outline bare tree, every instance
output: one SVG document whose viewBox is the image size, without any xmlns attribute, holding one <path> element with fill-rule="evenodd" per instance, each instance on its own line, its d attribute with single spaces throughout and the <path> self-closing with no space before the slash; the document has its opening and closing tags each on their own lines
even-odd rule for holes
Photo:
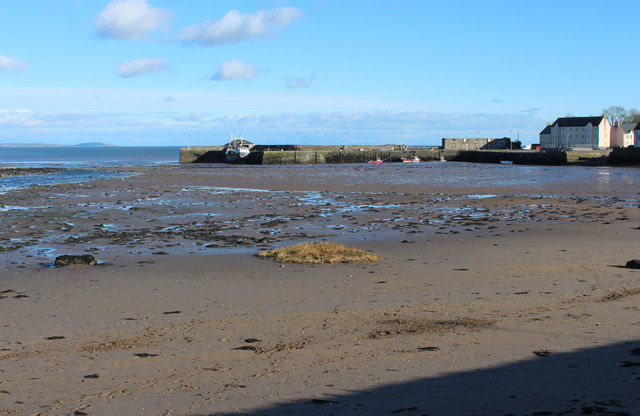
<svg viewBox="0 0 640 416">
<path fill-rule="evenodd" d="M 621 122 L 626 118 L 627 113 L 624 107 L 618 106 L 611 106 L 603 111 L 607 116 L 607 117 L 611 125 L 614 125 L 616 121 Z"/>
<path fill-rule="evenodd" d="M 634 108 L 631 109 L 626 112 L 626 116 L 624 120 L 627 123 L 633 123 L 635 124 L 640 123 L 640 111 Z"/>
</svg>

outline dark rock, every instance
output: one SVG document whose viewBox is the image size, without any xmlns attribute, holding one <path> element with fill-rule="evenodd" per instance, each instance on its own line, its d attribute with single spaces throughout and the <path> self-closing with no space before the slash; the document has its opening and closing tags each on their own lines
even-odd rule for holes
<svg viewBox="0 0 640 416">
<path fill-rule="evenodd" d="M 418 347 L 418 350 L 421 351 L 436 351 L 440 349 L 439 347 L 435 346 L 428 346 L 424 347 Z"/>
<path fill-rule="evenodd" d="M 245 345 L 241 346 L 233 348 L 233 350 L 241 350 L 252 351 L 257 352 L 258 348 L 256 346 L 250 345 Z"/>
<path fill-rule="evenodd" d="M 625 267 L 628 268 L 636 269 L 640 269 L 640 260 L 636 259 L 634 259 L 627 262 Z"/>
<path fill-rule="evenodd" d="M 324 405 L 339 404 L 340 402 L 329 400 L 315 398 L 308 401 L 312 404 L 320 405 Z"/>
<path fill-rule="evenodd" d="M 94 256 L 90 255 L 64 255 L 56 257 L 55 262 L 55 267 L 62 267 L 70 265 L 87 265 L 92 266 L 98 263 Z"/>
<path fill-rule="evenodd" d="M 622 364 L 621 367 L 640 367 L 640 362 L 626 361 L 621 361 Z"/>
</svg>

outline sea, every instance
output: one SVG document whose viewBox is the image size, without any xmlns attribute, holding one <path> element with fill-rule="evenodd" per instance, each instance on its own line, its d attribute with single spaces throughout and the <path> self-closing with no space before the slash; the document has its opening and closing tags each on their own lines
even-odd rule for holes
<svg viewBox="0 0 640 416">
<path fill-rule="evenodd" d="M 379 183 L 383 189 L 403 184 L 432 185 L 444 188 L 508 188 L 524 194 L 543 193 L 558 189 L 571 189 L 576 193 L 611 193 L 625 196 L 637 203 L 640 186 L 640 168 L 565 166 L 536 166 L 489 164 L 457 162 L 424 162 L 415 164 L 385 163 L 375 166 L 363 164 L 325 165 L 245 166 L 223 165 L 224 174 L 237 175 L 237 169 L 261 170 L 258 176 L 269 170 L 272 175 L 288 175 L 286 169 L 294 169 L 298 172 L 309 170 L 308 174 L 317 181 L 325 183 L 358 183 L 364 180 Z M 94 147 L 74 146 L 40 147 L 0 147 L 0 194 L 34 185 L 52 185 L 130 176 L 135 169 L 126 168 L 165 165 L 179 165 L 180 146 L 153 147 L 105 146 Z M 2 175 L 1 170 L 7 168 L 57 168 L 56 172 L 19 175 Z"/>
<path fill-rule="evenodd" d="M 125 146 L 30 146 L 26 147 L 0 146 L 0 169 L 13 168 L 58 168 L 55 172 L 0 176 L 0 194 L 34 185 L 53 185 L 67 183 L 85 182 L 100 179 L 123 177 L 132 174 L 124 171 L 128 167 L 133 167 L 163 165 L 179 165 L 180 146 L 147 146 L 143 147 Z"/>
<path fill-rule="evenodd" d="M 145 166 L 163 164 L 179 164 L 180 146 L 147 146 L 143 147 L 125 146 L 99 146 L 95 147 L 73 146 L 65 146 L 43 147 L 32 146 L 28 147 L 0 147 L 0 167 L 98 167 L 121 166 Z"/>
</svg>

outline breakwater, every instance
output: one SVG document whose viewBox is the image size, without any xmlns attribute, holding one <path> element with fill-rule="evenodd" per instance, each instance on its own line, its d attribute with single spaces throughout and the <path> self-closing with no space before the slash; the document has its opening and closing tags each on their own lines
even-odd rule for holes
<svg viewBox="0 0 640 416">
<path fill-rule="evenodd" d="M 376 148 L 372 147 L 355 146 L 346 149 L 340 146 L 254 146 L 249 156 L 241 162 L 248 164 L 276 165 L 299 164 L 365 163 L 378 159 L 384 162 L 401 162 L 403 158 L 419 157 L 423 161 L 455 161 L 479 163 L 499 163 L 506 161 L 516 164 L 531 165 L 565 165 L 569 164 L 597 166 L 612 165 L 640 165 L 640 148 L 633 148 L 606 150 L 574 151 L 548 151 L 502 150 L 457 151 L 433 147 L 412 147 L 392 146 Z M 180 164 L 201 163 L 226 163 L 224 146 L 214 147 L 181 147 Z"/>
<path fill-rule="evenodd" d="M 249 156 L 241 162 L 248 164 L 280 165 L 291 164 L 322 164 L 345 163 L 365 163 L 379 158 L 385 162 L 401 162 L 403 158 L 410 158 L 416 156 L 425 161 L 440 160 L 442 153 L 437 147 L 415 147 L 403 149 L 389 148 L 356 147 L 345 149 L 339 146 L 273 146 L 267 147 L 253 146 Z M 180 164 L 197 163 L 226 163 L 224 147 L 182 147 L 180 154 Z"/>
</svg>

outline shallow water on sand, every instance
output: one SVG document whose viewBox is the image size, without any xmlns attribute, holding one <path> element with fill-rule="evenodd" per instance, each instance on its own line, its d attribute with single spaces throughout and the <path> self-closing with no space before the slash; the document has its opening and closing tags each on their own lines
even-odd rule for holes
<svg viewBox="0 0 640 416">
<path fill-rule="evenodd" d="M 35 263 L 50 264 L 56 255 L 72 253 L 100 253 L 102 257 L 137 256 L 251 248 L 255 250 L 304 241 L 326 239 L 347 241 L 378 240 L 399 242 L 441 234 L 470 234 L 478 236 L 497 236 L 505 232 L 520 232 L 538 223 L 629 221 L 639 204 L 640 170 L 619 168 L 547 167 L 526 167 L 510 165 L 478 165 L 463 163 L 426 163 L 422 164 L 278 166 L 245 166 L 213 165 L 136 168 L 130 173 L 113 170 L 88 170 L 96 175 L 83 184 L 78 181 L 55 188 L 44 186 L 0 194 L 0 218 L 6 226 L 0 230 L 0 260 L 16 268 Z M 91 179 L 104 179 L 114 174 L 124 175 L 122 180 L 94 183 Z"/>
<path fill-rule="evenodd" d="M 534 166 L 491 164 L 478 164 L 458 162 L 423 162 L 414 164 L 390 163 L 377 165 L 355 164 L 327 165 L 244 166 L 240 165 L 210 165 L 205 167 L 215 170 L 215 177 L 245 190 L 292 190 L 312 187 L 316 189 L 329 189 L 333 187 L 386 191 L 400 192 L 404 189 L 413 192 L 418 189 L 455 191 L 457 189 L 471 195 L 476 194 L 483 198 L 486 190 L 494 189 L 500 192 L 518 192 L 529 195 L 536 194 L 615 194 L 637 199 L 640 189 L 640 168 L 559 166 Z M 227 191 L 233 191 L 234 187 L 228 186 Z M 190 166 L 182 166 L 188 171 Z M 469 192 L 475 188 L 479 192 Z"/>
<path fill-rule="evenodd" d="M 88 182 L 99 179 L 105 179 L 129 176 L 131 174 L 110 170 L 79 169 L 73 168 L 68 169 L 62 169 L 45 173 L 35 173 L 0 176 L 0 194 L 33 186 L 46 186 L 70 183 L 75 183 Z"/>
<path fill-rule="evenodd" d="M 546 190 L 558 188 L 571 189 L 578 191 L 598 191 L 602 192 L 621 191 L 640 191 L 640 170 L 632 168 L 558 166 L 534 166 L 458 163 L 425 162 L 418 164 L 394 164 L 367 166 L 352 165 L 340 167 L 328 166 L 314 171 L 315 181 L 331 183 L 336 179 L 334 175 L 339 172 L 341 179 L 349 182 L 378 181 L 392 185 L 430 185 L 446 187 L 478 188 L 497 187 L 519 187 L 526 191 L 537 190 Z"/>
</svg>

